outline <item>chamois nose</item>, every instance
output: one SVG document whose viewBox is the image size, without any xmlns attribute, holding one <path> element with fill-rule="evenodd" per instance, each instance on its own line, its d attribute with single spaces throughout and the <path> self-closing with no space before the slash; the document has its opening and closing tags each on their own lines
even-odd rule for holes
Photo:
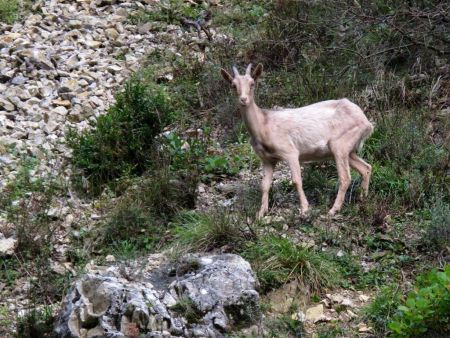
<svg viewBox="0 0 450 338">
<path fill-rule="evenodd" d="M 247 105 L 249 101 L 248 97 L 244 96 L 241 96 L 239 99 L 240 104 L 243 105 Z"/>
</svg>

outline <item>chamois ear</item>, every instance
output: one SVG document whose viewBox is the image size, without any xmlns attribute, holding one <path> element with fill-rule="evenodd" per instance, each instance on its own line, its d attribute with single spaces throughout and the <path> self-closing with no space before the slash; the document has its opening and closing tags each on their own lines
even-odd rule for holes
<svg viewBox="0 0 450 338">
<path fill-rule="evenodd" d="M 260 62 L 255 68 L 252 73 L 251 75 L 252 77 L 255 81 L 259 78 L 262 73 L 263 69 L 263 66 Z"/>
<path fill-rule="evenodd" d="M 233 78 L 225 69 L 221 68 L 221 73 L 222 77 L 226 80 L 231 84 L 233 80 Z"/>
</svg>

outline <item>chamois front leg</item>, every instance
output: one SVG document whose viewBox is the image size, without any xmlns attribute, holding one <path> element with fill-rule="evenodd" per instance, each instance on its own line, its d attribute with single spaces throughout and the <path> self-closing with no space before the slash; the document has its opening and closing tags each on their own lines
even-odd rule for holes
<svg viewBox="0 0 450 338">
<path fill-rule="evenodd" d="M 347 191 L 351 181 L 349 162 L 349 154 L 344 155 L 340 154 L 339 155 L 335 155 L 336 165 L 338 173 L 339 179 L 339 188 L 338 193 L 333 206 L 328 213 L 331 217 L 332 216 L 339 212 L 343 204 L 345 197 Z"/>
<path fill-rule="evenodd" d="M 302 185 L 301 169 L 298 157 L 298 155 L 287 160 L 289 166 L 291 171 L 292 179 L 293 183 L 295 186 L 299 196 L 300 204 L 300 211 L 302 215 L 306 214 L 309 208 L 309 204 L 305 195 Z"/>
<path fill-rule="evenodd" d="M 274 167 L 275 167 L 275 163 L 269 162 L 263 162 L 263 178 L 261 184 L 262 199 L 261 203 L 261 207 L 257 215 L 257 218 L 262 218 L 268 210 L 269 191 L 272 182 Z"/>
</svg>

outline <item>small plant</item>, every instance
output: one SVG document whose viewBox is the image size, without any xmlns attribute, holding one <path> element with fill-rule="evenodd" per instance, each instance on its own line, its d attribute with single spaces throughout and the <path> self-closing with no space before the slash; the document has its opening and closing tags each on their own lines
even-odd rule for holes
<svg viewBox="0 0 450 338">
<path fill-rule="evenodd" d="M 315 252 L 313 249 L 293 244 L 289 239 L 272 236 L 266 236 L 251 244 L 243 251 L 243 256 L 250 261 L 257 274 L 264 292 L 277 287 L 291 280 L 296 279 L 311 293 L 317 293 L 328 287 L 331 287 L 339 282 L 340 277 L 337 267 L 323 256 Z"/>
<path fill-rule="evenodd" d="M 185 140 L 176 133 L 167 133 L 163 144 L 165 155 L 168 159 L 171 170 L 175 171 L 188 173 L 191 172 L 199 172 L 201 169 L 200 161 L 204 158 L 207 145 L 206 137 L 190 137 Z"/>
<path fill-rule="evenodd" d="M 19 317 L 17 324 L 16 334 L 13 336 L 17 338 L 26 337 L 50 337 L 53 332 L 53 309 L 50 307 L 46 307 L 42 309 L 33 309 L 26 313 L 23 317 Z"/>
<path fill-rule="evenodd" d="M 427 244 L 431 244 L 426 248 L 431 248 L 437 251 L 443 250 L 447 247 L 450 247 L 450 209 L 449 204 L 445 203 L 441 196 L 437 196 L 434 201 L 433 205 L 430 211 L 431 213 L 431 220 L 425 231 L 424 242 Z"/>
<path fill-rule="evenodd" d="M 173 311 L 177 313 L 187 320 L 190 323 L 199 323 L 203 316 L 203 315 L 202 311 L 200 311 L 195 303 L 189 298 L 184 298 L 180 300 L 170 308 Z"/>
<path fill-rule="evenodd" d="M 302 322 L 293 319 L 286 315 L 282 315 L 282 316 L 268 320 L 265 325 L 268 332 L 264 337 L 285 337 L 300 338 L 305 336 L 305 331 Z"/>
<path fill-rule="evenodd" d="M 32 177 L 31 171 L 39 164 L 35 158 L 25 158 L 19 167 L 17 175 L 15 179 L 7 184 L 0 195 L 0 208 L 4 213 L 8 222 L 15 225 L 14 229 L 18 242 L 16 251 L 24 260 L 33 259 L 41 255 L 48 256 L 51 250 L 50 246 L 55 232 L 56 224 L 51 219 L 49 212 L 52 200 L 63 190 L 57 180 L 52 178 L 40 178 Z"/>
<path fill-rule="evenodd" d="M 450 266 L 447 265 L 442 272 L 435 269 L 418 277 L 413 291 L 409 293 L 406 300 L 402 305 L 398 306 L 398 311 L 388 326 L 392 333 L 392 337 L 412 337 L 427 336 L 434 337 L 447 336 L 450 332 Z"/>
<path fill-rule="evenodd" d="M 386 335 L 388 331 L 388 324 L 392 319 L 397 310 L 397 308 L 400 303 L 402 295 L 401 291 L 398 285 L 393 284 L 384 287 L 379 291 L 375 299 L 363 310 L 365 319 L 368 320 L 373 327 L 377 336 L 381 337 Z"/>
</svg>

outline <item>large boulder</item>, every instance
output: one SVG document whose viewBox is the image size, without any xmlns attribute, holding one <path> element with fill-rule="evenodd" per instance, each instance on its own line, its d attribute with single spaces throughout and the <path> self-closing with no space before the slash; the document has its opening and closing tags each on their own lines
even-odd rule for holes
<svg viewBox="0 0 450 338">
<path fill-rule="evenodd" d="M 235 254 L 197 256 L 196 254 L 183 257 L 177 264 L 164 264 L 156 269 L 146 266 L 147 260 L 130 267 L 115 266 L 82 276 L 75 284 L 65 299 L 55 330 L 59 337 L 223 337 L 227 332 L 256 322 L 260 319 L 259 296 L 256 290 L 257 281 L 248 262 Z"/>
</svg>

